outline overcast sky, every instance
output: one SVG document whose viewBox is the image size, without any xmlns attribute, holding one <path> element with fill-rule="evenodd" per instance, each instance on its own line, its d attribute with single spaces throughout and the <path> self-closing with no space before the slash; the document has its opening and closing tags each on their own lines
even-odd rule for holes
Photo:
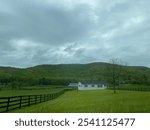
<svg viewBox="0 0 150 130">
<path fill-rule="evenodd" d="M 142 66 L 146 66 L 150 67 L 150 0 L 0 0 L 0 66 L 6 66 L 27 67 L 42 64 L 76 63 L 104 62 L 108 62 L 111 58 L 119 58 L 131 65 Z"/>
</svg>

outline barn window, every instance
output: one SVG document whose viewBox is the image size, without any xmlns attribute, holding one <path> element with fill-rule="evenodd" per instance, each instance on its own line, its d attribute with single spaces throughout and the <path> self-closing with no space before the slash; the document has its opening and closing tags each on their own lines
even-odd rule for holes
<svg viewBox="0 0 150 130">
<path fill-rule="evenodd" d="M 98 87 L 102 87 L 102 84 L 98 84 Z"/>
<path fill-rule="evenodd" d="M 86 83 L 84 86 L 87 87 L 88 87 Z"/>
<path fill-rule="evenodd" d="M 94 87 L 94 85 L 91 86 Z"/>
</svg>

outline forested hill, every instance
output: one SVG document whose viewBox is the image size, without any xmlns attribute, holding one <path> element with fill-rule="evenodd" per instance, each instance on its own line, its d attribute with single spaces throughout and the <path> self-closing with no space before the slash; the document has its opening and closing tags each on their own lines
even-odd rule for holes
<svg viewBox="0 0 150 130">
<path fill-rule="evenodd" d="M 73 82 L 83 80 L 105 80 L 109 81 L 111 79 L 111 75 L 109 75 L 109 72 L 108 67 L 112 65 L 111 64 L 105 63 L 92 63 L 88 64 L 69 64 L 49 65 L 40 65 L 33 67 L 23 69 L 19 68 L 7 67 L 0 67 L 0 84 L 3 85 L 7 85 L 12 83 L 26 85 L 39 85 L 58 84 L 67 84 L 72 81 Z M 150 68 L 145 67 L 125 66 L 121 66 L 121 69 L 120 80 L 129 83 L 148 84 L 150 84 Z"/>
</svg>

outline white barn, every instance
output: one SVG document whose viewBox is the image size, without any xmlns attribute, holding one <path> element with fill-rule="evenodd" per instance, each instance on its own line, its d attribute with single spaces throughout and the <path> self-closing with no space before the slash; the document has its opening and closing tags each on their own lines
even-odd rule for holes
<svg viewBox="0 0 150 130">
<path fill-rule="evenodd" d="M 78 83 L 78 90 L 95 90 L 102 89 L 100 90 L 105 89 L 107 88 L 107 82 L 105 81 L 82 81 Z"/>
</svg>

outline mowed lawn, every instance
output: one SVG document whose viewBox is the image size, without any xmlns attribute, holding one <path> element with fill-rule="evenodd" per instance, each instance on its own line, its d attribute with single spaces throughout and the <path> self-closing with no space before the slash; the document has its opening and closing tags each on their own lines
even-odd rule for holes
<svg viewBox="0 0 150 130">
<path fill-rule="evenodd" d="M 102 113 L 117 113 L 123 113 L 121 112 L 127 113 L 131 112 L 132 113 L 146 113 L 150 112 L 150 92 L 146 92 L 126 91 L 119 91 L 115 94 L 110 90 L 97 90 L 83 91 L 79 91 L 75 90 L 73 91 L 69 91 L 64 94 L 56 99 L 28 107 L 23 108 L 18 110 L 12 111 L 10 112 L 21 112 L 30 113 L 28 112 L 35 113 Z"/>
</svg>

